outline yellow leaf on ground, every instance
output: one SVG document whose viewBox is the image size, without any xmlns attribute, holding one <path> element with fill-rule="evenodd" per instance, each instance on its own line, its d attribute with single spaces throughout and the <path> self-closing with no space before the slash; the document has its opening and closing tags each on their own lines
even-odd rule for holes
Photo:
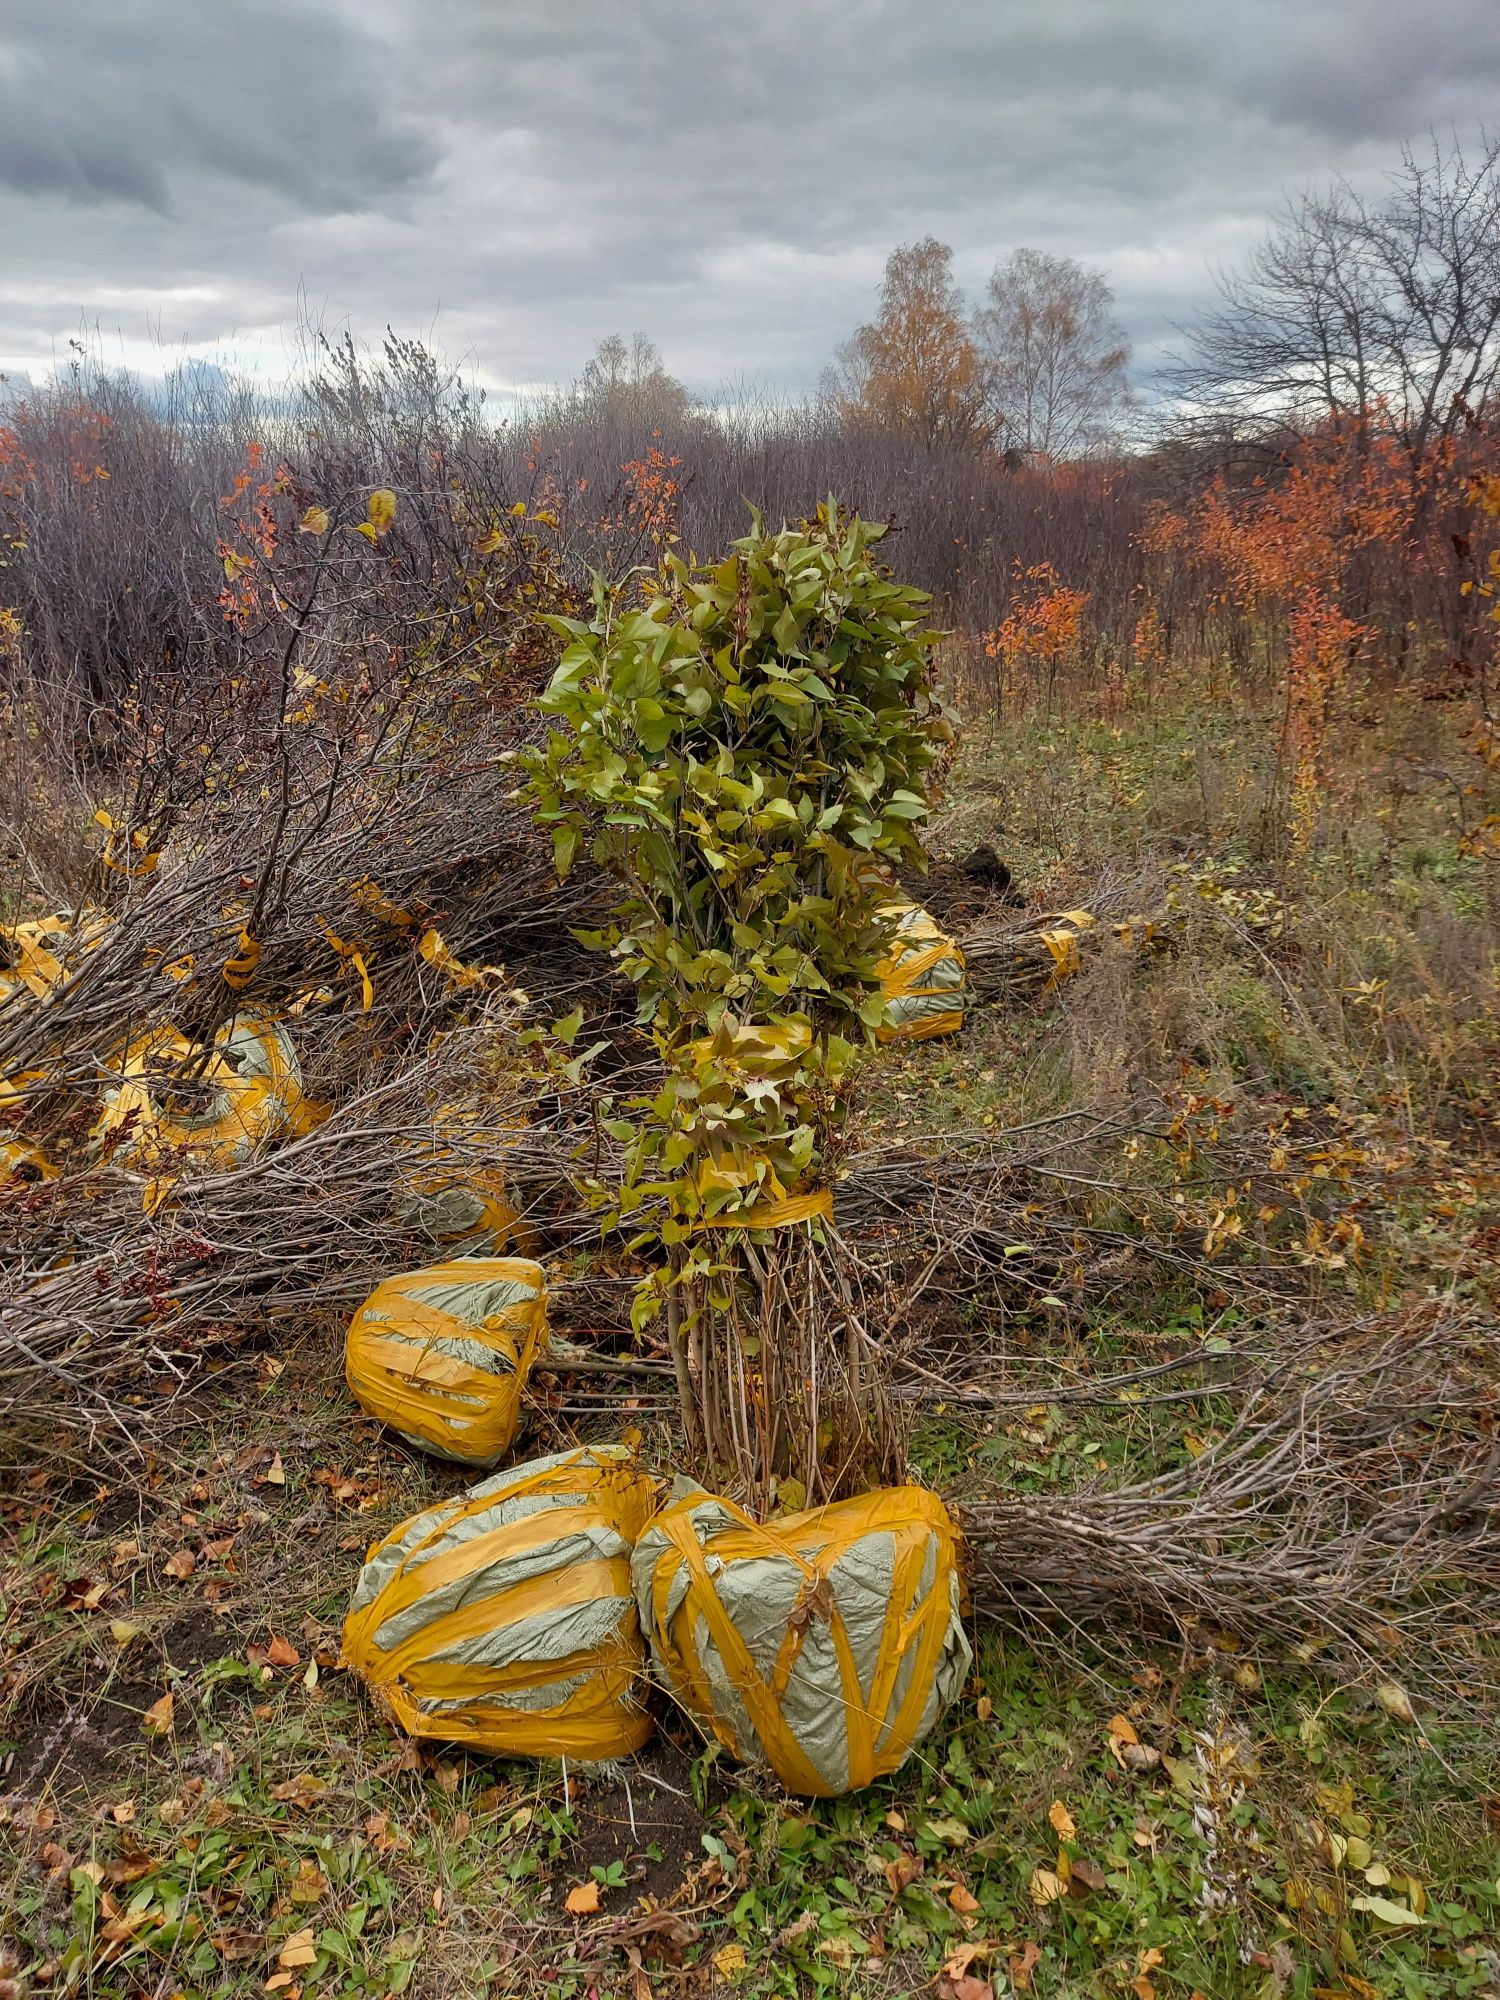
<svg viewBox="0 0 1500 2000">
<path fill-rule="evenodd" d="M 1139 1744 L 1139 1736 L 1133 1724 L 1125 1716 L 1117 1714 L 1111 1718 L 1107 1726 L 1110 1735 L 1120 1741 L 1132 1744 Z"/>
<path fill-rule="evenodd" d="M 565 1907 L 570 1914 L 579 1915 L 591 1914 L 599 1910 L 600 1890 L 597 1882 L 591 1881 L 572 1887 L 566 1898 Z"/>
<path fill-rule="evenodd" d="M 311 1966 L 318 1958 L 314 1942 L 315 1932 L 310 1927 L 293 1933 L 283 1944 L 278 1955 L 278 1966 L 285 1971 L 293 1971 Z"/>
<path fill-rule="evenodd" d="M 1059 1875 L 1051 1869 L 1037 1867 L 1030 1878 L 1029 1891 L 1033 1903 L 1042 1908 L 1064 1895 L 1064 1885 Z"/>
<path fill-rule="evenodd" d="M 714 1954 L 713 1961 L 716 1970 L 723 1979 L 734 1981 L 743 1973 L 747 1964 L 747 1953 L 740 1943 L 732 1943 L 723 1947 Z"/>
<path fill-rule="evenodd" d="M 266 1482 L 275 1485 L 285 1485 L 286 1477 L 280 1453 L 276 1452 L 264 1475 Z"/>
<path fill-rule="evenodd" d="M 1052 1803 L 1048 1815 L 1050 1824 L 1062 1840 L 1073 1840 L 1076 1836 L 1076 1825 L 1069 1811 L 1062 1801 L 1058 1800 Z"/>
<path fill-rule="evenodd" d="M 1396 1720 L 1409 1724 L 1415 1724 L 1417 1719 L 1409 1697 L 1399 1685 L 1387 1682 L 1377 1687 L 1375 1691 L 1375 1699 L 1384 1712 Z"/>
<path fill-rule="evenodd" d="M 978 1901 L 964 1885 L 955 1883 L 949 1891 L 948 1900 L 952 1908 L 961 1915 L 970 1915 L 978 1911 L 980 1906 Z"/>
<path fill-rule="evenodd" d="M 297 1873 L 288 1890 L 289 1899 L 295 1904 L 310 1905 L 318 1904 L 328 1887 L 328 1880 L 316 1863 L 305 1858 L 299 1865 Z"/>
<path fill-rule="evenodd" d="M 148 1734 L 160 1736 L 171 1735 L 174 1727 L 174 1697 L 169 1691 L 146 1711 L 143 1718 L 143 1726 Z"/>
</svg>

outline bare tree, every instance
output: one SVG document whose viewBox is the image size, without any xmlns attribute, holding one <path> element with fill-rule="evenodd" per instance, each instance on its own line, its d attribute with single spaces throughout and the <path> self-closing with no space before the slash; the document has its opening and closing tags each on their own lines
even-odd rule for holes
<svg viewBox="0 0 1500 2000">
<path fill-rule="evenodd" d="M 629 344 L 617 333 L 602 338 L 574 386 L 574 399 L 596 412 L 636 425 L 680 422 L 689 412 L 691 398 L 685 385 L 667 372 L 657 346 L 645 333 L 636 331 Z"/>
<path fill-rule="evenodd" d="M 1112 314 L 1113 294 L 1103 275 L 1069 258 L 1021 247 L 994 270 L 987 288 L 987 303 L 975 317 L 975 334 L 988 365 L 1006 444 L 1018 451 L 1064 457 L 1081 455 L 1108 440 L 1112 420 L 1127 401 L 1130 345 Z"/>
<path fill-rule="evenodd" d="M 930 235 L 916 243 L 897 247 L 887 259 L 876 320 L 859 327 L 823 376 L 823 398 L 843 422 L 856 426 L 901 432 L 916 438 L 929 450 L 943 443 L 979 447 L 993 439 L 995 424 L 988 372 L 968 326 L 964 296 L 952 276 L 952 250 Z"/>
<path fill-rule="evenodd" d="M 1384 424 L 1418 466 L 1433 447 L 1470 420 L 1492 412 L 1500 370 L 1500 141 L 1484 140 L 1477 160 L 1467 157 L 1458 141 L 1433 138 L 1422 154 L 1407 148 L 1383 198 L 1371 201 L 1343 183 L 1294 197 L 1242 272 L 1220 278 L 1218 304 L 1192 328 L 1192 352 L 1166 379 L 1189 416 L 1257 432 Z"/>
</svg>

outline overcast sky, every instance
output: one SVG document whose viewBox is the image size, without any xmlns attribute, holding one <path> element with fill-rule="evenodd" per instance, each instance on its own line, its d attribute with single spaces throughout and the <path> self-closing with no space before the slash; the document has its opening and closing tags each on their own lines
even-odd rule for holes
<svg viewBox="0 0 1500 2000">
<path fill-rule="evenodd" d="M 646 330 L 674 372 L 705 393 L 743 379 L 797 394 L 870 307 L 887 250 L 930 231 L 955 247 L 958 276 L 976 296 L 996 259 L 1025 243 L 1102 266 L 1146 367 L 1209 289 L 1214 265 L 1237 261 L 1285 190 L 1338 172 L 1371 185 L 1408 138 L 1493 117 L 1500 67 L 1498 0 L 499 0 L 0 0 L 0 370 L 45 374 L 84 322 L 99 324 L 103 358 L 159 371 L 185 355 L 225 354 L 272 374 L 286 371 L 300 314 L 371 339 L 385 327 L 428 336 L 497 390 L 569 381 L 604 333 Z"/>
</svg>

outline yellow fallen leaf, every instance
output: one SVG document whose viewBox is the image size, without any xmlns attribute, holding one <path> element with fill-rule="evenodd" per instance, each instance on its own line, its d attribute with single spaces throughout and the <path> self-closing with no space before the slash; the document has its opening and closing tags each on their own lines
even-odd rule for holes
<svg viewBox="0 0 1500 2000">
<path fill-rule="evenodd" d="M 142 1627 L 127 1620 L 117 1618 L 110 1621 L 109 1628 L 111 1636 L 117 1645 L 123 1648 L 127 1646 L 135 1639 L 141 1635 Z"/>
<path fill-rule="evenodd" d="M 265 1481 L 270 1484 L 284 1486 L 286 1482 L 286 1477 L 281 1456 L 278 1450 L 264 1475 Z"/>
<path fill-rule="evenodd" d="M 295 1904 L 314 1905 L 321 1900 L 328 1887 L 328 1880 L 316 1863 L 305 1858 L 299 1865 L 297 1873 L 288 1888 L 289 1899 Z"/>
<path fill-rule="evenodd" d="M 577 1885 L 570 1890 L 566 1898 L 565 1907 L 570 1914 L 579 1915 L 591 1914 L 598 1911 L 600 1900 L 600 1890 L 597 1882 L 591 1881 Z"/>
<path fill-rule="evenodd" d="M 714 1954 L 713 1961 L 716 1970 L 723 1979 L 734 1981 L 745 1971 L 747 1963 L 747 1953 L 740 1943 L 732 1943 L 723 1947 Z"/>
<path fill-rule="evenodd" d="M 278 1955 L 278 1965 L 284 1971 L 293 1971 L 310 1966 L 316 1961 L 317 1955 L 314 1941 L 315 1933 L 310 1927 L 294 1933 L 283 1943 Z"/>
<path fill-rule="evenodd" d="M 979 1910 L 979 1902 L 963 1884 L 955 1883 L 949 1891 L 948 1900 L 952 1908 L 961 1915 L 971 1915 Z"/>
<path fill-rule="evenodd" d="M 110 1809 L 111 1817 L 116 1824 L 127 1825 L 134 1821 L 137 1812 L 136 1803 L 132 1800 L 125 1800 L 113 1805 Z"/>
<path fill-rule="evenodd" d="M 1048 1818 L 1051 1825 L 1061 1839 L 1071 1841 L 1076 1837 L 1076 1825 L 1069 1811 L 1062 1801 L 1058 1800 L 1053 1802 L 1049 1809 Z"/>
<path fill-rule="evenodd" d="M 174 1727 L 174 1697 L 169 1691 L 147 1710 L 143 1717 L 143 1727 L 148 1734 L 160 1736 L 171 1735 Z"/>
<path fill-rule="evenodd" d="M 1044 1907 L 1064 1895 L 1064 1885 L 1058 1874 L 1050 1869 L 1038 1867 L 1032 1873 L 1029 1885 L 1031 1900 L 1039 1907 Z"/>
<path fill-rule="evenodd" d="M 1117 1714 L 1111 1718 L 1107 1726 L 1110 1735 L 1120 1741 L 1132 1744 L 1139 1744 L 1139 1736 L 1133 1724 L 1125 1716 Z"/>
<path fill-rule="evenodd" d="M 1375 1699 L 1384 1712 L 1393 1718 L 1407 1724 L 1415 1724 L 1417 1719 L 1409 1697 L 1399 1685 L 1387 1682 L 1377 1687 L 1375 1691 Z"/>
</svg>

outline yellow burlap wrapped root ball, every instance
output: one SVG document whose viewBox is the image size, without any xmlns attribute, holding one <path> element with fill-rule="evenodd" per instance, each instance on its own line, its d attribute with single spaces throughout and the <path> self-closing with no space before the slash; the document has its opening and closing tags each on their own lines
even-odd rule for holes
<svg viewBox="0 0 1500 2000">
<path fill-rule="evenodd" d="M 963 1027 L 965 961 L 961 949 L 939 926 L 927 911 L 901 898 L 882 905 L 876 914 L 895 925 L 888 954 L 878 969 L 887 1013 L 876 1034 L 880 1043 L 924 1039 L 959 1031 Z"/>
<path fill-rule="evenodd" d="M 509 1250 L 528 1255 L 535 1246 L 535 1234 L 512 1201 L 507 1169 L 509 1155 L 526 1134 L 525 1124 L 513 1114 L 496 1119 L 479 1106 L 446 1104 L 433 1112 L 431 1133 L 394 1191 L 397 1219 L 440 1249 L 467 1256 L 502 1256 Z M 471 1156 L 477 1150 L 494 1154 L 489 1162 L 477 1165 Z"/>
<path fill-rule="evenodd" d="M 518 1427 L 525 1379 L 546 1334 L 544 1274 L 539 1264 L 524 1258 L 461 1257 L 382 1281 L 355 1315 L 346 1337 L 345 1370 L 347 1385 L 362 1409 L 386 1423 L 410 1443 L 457 1462 L 480 1467 L 494 1466 L 509 1448 Z"/>
<path fill-rule="evenodd" d="M 768 1764 L 789 1791 L 812 1796 L 840 1796 L 898 1768 L 962 1687 L 972 1655 L 963 1629 L 956 1529 L 940 1500 L 922 1488 L 887 1489 L 759 1526 L 733 1504 L 693 1488 L 675 1500 L 644 1529 L 631 1567 L 642 1626 L 666 1684 L 740 1762 Z"/>
<path fill-rule="evenodd" d="M 415 1737 L 456 1742 L 493 1754 L 602 1759 L 639 1749 L 652 1728 L 641 1702 L 645 1657 L 630 1580 L 630 1550 L 654 1505 L 655 1486 L 625 1447 L 602 1446 L 540 1459 L 485 1480 L 463 1497 L 419 1513 L 370 1550 L 343 1631 L 343 1656 L 395 1721 Z"/>
<path fill-rule="evenodd" d="M 119 1083 L 105 1092 L 103 1110 L 94 1130 L 99 1144 L 111 1149 L 122 1139 L 127 1163 L 147 1170 L 179 1154 L 201 1168 L 227 1170 L 246 1164 L 274 1140 L 311 1131 L 322 1114 L 303 1095 L 296 1049 L 284 1024 L 247 1013 L 222 1026 L 208 1052 L 186 1040 L 176 1029 L 165 1025 L 146 1031 L 122 1052 Z"/>
</svg>

